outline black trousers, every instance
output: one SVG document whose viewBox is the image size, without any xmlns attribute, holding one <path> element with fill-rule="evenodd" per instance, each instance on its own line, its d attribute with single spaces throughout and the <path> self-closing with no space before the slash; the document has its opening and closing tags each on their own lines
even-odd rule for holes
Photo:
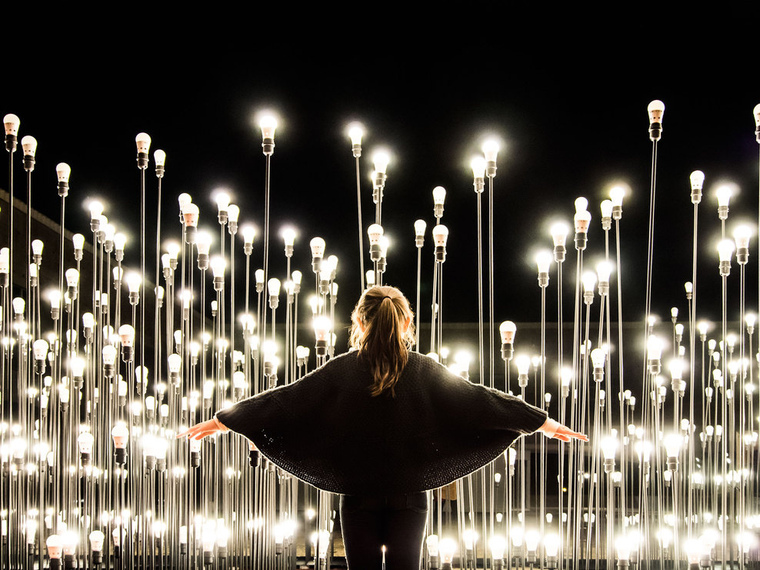
<svg viewBox="0 0 760 570">
<path fill-rule="evenodd" d="M 385 558 L 387 570 L 419 570 L 428 508 L 426 492 L 404 495 L 380 496 L 362 496 L 342 495 L 340 501 L 341 526 L 347 562 L 349 570 L 380 570 L 382 563 L 382 546 L 386 548 Z"/>
</svg>

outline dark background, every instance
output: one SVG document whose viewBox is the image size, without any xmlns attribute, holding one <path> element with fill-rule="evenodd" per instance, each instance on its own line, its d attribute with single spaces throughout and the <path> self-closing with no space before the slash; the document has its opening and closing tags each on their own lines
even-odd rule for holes
<svg viewBox="0 0 760 570">
<path fill-rule="evenodd" d="M 623 11 L 618 14 L 534 6 L 529 15 L 485 11 L 471 21 L 448 12 L 445 28 L 432 26 L 439 11 L 394 28 L 395 11 L 367 20 L 352 34 L 332 20 L 329 11 L 310 15 L 297 10 L 291 19 L 237 21 L 236 14 L 210 10 L 208 26 L 138 13 L 139 24 L 122 33 L 101 25 L 51 36 L 33 49 L 15 42 L 2 92 L 3 111 L 21 117 L 20 137 L 30 134 L 39 139 L 32 206 L 57 221 L 60 215 L 54 165 L 66 161 L 72 168 L 66 227 L 89 236 L 88 198 L 103 200 L 109 220 L 130 236 L 125 263 L 139 264 L 139 177 L 135 162 L 135 135 L 144 130 L 167 155 L 162 204 L 165 237 L 178 238 L 177 195 L 186 191 L 201 208 L 201 225 L 219 236 L 213 192 L 224 187 L 241 208 L 240 223 L 252 222 L 263 229 L 264 158 L 254 117 L 259 110 L 272 109 L 280 116 L 271 174 L 271 274 L 284 279 L 285 263 L 278 231 L 288 223 L 299 230 L 292 266 L 310 277 L 309 239 L 319 235 L 327 241 L 327 254 L 338 254 L 339 314 L 345 320 L 359 293 L 355 174 L 351 146 L 343 128 L 351 119 L 363 122 L 367 130 L 362 161 L 364 228 L 372 221 L 370 155 L 380 145 L 393 151 L 383 205 L 383 224 L 392 241 L 385 282 L 397 285 L 414 299 L 416 268 L 413 222 L 420 217 L 433 226 L 432 188 L 442 184 L 448 192 L 443 222 L 450 230 L 448 257 L 444 267 L 444 319 L 451 323 L 476 321 L 476 199 L 468 163 L 488 133 L 502 138 L 494 195 L 495 321 L 536 322 L 541 316 L 533 253 L 552 246 L 548 228 L 555 218 L 572 223 L 575 198 L 586 196 L 593 218 L 584 263 L 592 268 L 605 251 L 598 206 L 616 180 L 630 186 L 621 223 L 625 321 L 643 318 L 652 153 L 646 106 L 655 98 L 665 102 L 664 131 L 657 150 L 653 312 L 667 321 L 672 305 L 686 311 L 683 283 L 691 279 L 692 223 L 689 176 L 696 168 L 706 172 L 704 198 L 699 209 L 699 310 L 701 318 L 720 319 L 720 282 L 715 244 L 720 231 L 713 189 L 723 179 L 736 184 L 727 228 L 742 220 L 757 225 L 758 151 L 752 110 L 760 100 L 753 13 L 727 4 L 720 12 L 671 16 L 666 22 L 651 6 Z M 433 255 L 429 230 L 423 252 L 422 321 L 428 322 Z M 148 268 L 153 267 L 156 200 L 151 156 L 147 218 Z M 570 238 L 565 269 L 565 307 L 570 312 L 575 276 L 575 255 Z M 754 238 L 746 278 L 749 308 L 756 308 L 757 258 Z M 738 270 L 735 265 L 729 282 L 730 318 L 738 317 Z M 553 267 L 546 308 L 549 320 L 556 320 L 556 275 Z M 252 263 L 260 267 L 262 247 L 258 238 Z"/>
</svg>

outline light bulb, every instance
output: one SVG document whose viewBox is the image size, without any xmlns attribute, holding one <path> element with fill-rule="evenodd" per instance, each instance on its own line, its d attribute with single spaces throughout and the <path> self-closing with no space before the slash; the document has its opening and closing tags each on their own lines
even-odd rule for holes
<svg viewBox="0 0 760 570">
<path fill-rule="evenodd" d="M 510 321 L 505 321 L 501 323 L 499 328 L 502 344 L 513 344 L 516 331 L 516 326 L 514 322 Z"/>
<path fill-rule="evenodd" d="M 655 335 L 649 335 L 647 343 L 647 356 L 649 360 L 660 360 L 662 353 L 662 341 Z"/>
<path fill-rule="evenodd" d="M 500 149 L 499 141 L 494 138 L 490 138 L 483 142 L 482 149 L 486 161 L 492 163 L 496 162 L 498 153 Z"/>
<path fill-rule="evenodd" d="M 548 273 L 552 260 L 552 255 L 546 251 L 542 251 L 536 254 L 535 260 L 537 265 L 538 273 L 543 274 Z"/>
<path fill-rule="evenodd" d="M 526 354 L 522 354 L 515 357 L 515 364 L 518 370 L 518 374 L 522 376 L 527 376 L 529 372 L 531 361 L 530 357 Z"/>
<path fill-rule="evenodd" d="M 440 247 L 445 248 L 447 243 L 449 232 L 448 228 L 445 225 L 439 224 L 434 227 L 432 231 L 434 242 L 436 247 Z"/>
<path fill-rule="evenodd" d="M 426 229 L 427 225 L 425 220 L 419 219 L 414 222 L 415 235 L 419 238 L 424 236 Z"/>
<path fill-rule="evenodd" d="M 585 271 L 581 277 L 582 281 L 584 290 L 586 293 L 593 292 L 597 282 L 597 274 L 592 271 Z"/>
<path fill-rule="evenodd" d="M 150 146 L 151 142 L 151 137 L 147 133 L 141 132 L 136 136 L 135 140 L 138 153 L 145 154 L 149 153 Z"/>
<path fill-rule="evenodd" d="M 35 137 L 27 135 L 22 138 L 21 142 L 25 157 L 34 158 L 36 153 L 37 145 L 37 141 Z"/>
<path fill-rule="evenodd" d="M 612 265 L 606 261 L 602 261 L 597 264 L 597 279 L 600 284 L 608 284 L 609 282 L 612 269 Z"/>
<path fill-rule="evenodd" d="M 596 348 L 591 351 L 590 355 L 594 369 L 603 369 L 605 364 L 606 358 L 606 354 L 604 350 L 600 348 Z"/>
<path fill-rule="evenodd" d="M 748 251 L 752 230 L 747 224 L 741 224 L 734 229 L 734 236 L 736 252 L 737 262 L 741 264 L 747 263 L 749 254 Z"/>
<path fill-rule="evenodd" d="M 198 251 L 198 255 L 201 256 L 202 255 L 207 256 L 209 255 L 212 239 L 210 232 L 203 230 L 199 230 L 196 235 L 196 246 Z"/>
<path fill-rule="evenodd" d="M 183 220 L 185 225 L 189 228 L 193 227 L 197 227 L 198 220 L 199 214 L 199 209 L 197 205 L 191 202 L 185 205 L 182 212 Z"/>
<path fill-rule="evenodd" d="M 274 139 L 275 135 L 275 131 L 277 127 L 277 119 L 273 114 L 269 113 L 264 113 L 261 117 L 259 121 L 259 126 L 261 130 L 263 140 L 264 139 Z"/>
<path fill-rule="evenodd" d="M 157 168 L 164 168 L 166 159 L 166 152 L 158 148 L 154 153 L 154 160 Z"/>
<path fill-rule="evenodd" d="M 719 260 L 722 262 L 730 262 L 733 253 L 735 249 L 735 244 L 733 240 L 728 239 L 724 239 L 719 242 L 718 246 Z"/>
<path fill-rule="evenodd" d="M 614 459 L 617 449 L 618 445 L 618 441 L 616 437 L 610 436 L 606 436 L 600 443 L 602 453 L 605 459 Z"/>
<path fill-rule="evenodd" d="M 296 236 L 296 231 L 291 227 L 287 227 L 282 230 L 281 234 L 286 247 L 293 247 Z"/>
<path fill-rule="evenodd" d="M 434 204 L 438 206 L 443 206 L 446 196 L 446 189 L 442 186 L 436 186 L 433 190 L 433 196 Z"/>
<path fill-rule="evenodd" d="M 94 442 L 94 438 L 93 434 L 88 431 L 84 431 L 78 435 L 77 441 L 78 447 L 80 454 L 87 455 L 91 454 Z"/>
<path fill-rule="evenodd" d="M 226 261 L 223 257 L 219 256 L 215 256 L 210 262 L 212 270 L 213 275 L 215 279 L 220 278 L 224 278 L 225 271 L 226 267 Z"/>
<path fill-rule="evenodd" d="M 215 200 L 217 207 L 218 213 L 226 213 L 230 204 L 230 198 L 229 194 L 223 191 L 219 191 L 215 196 Z"/>
<path fill-rule="evenodd" d="M 380 240 L 383 235 L 384 231 L 382 226 L 378 224 L 374 223 L 368 227 L 367 231 L 370 242 L 370 245 L 379 245 Z"/>
<path fill-rule="evenodd" d="M 731 198 L 733 193 L 732 187 L 727 184 L 723 184 L 717 188 L 716 192 L 716 196 L 718 204 L 720 217 L 723 220 L 727 214 L 727 210 Z"/>
<path fill-rule="evenodd" d="M 126 274 L 124 280 L 126 283 L 130 295 L 136 295 L 139 293 L 142 281 L 141 275 L 137 272 L 133 271 Z"/>
<path fill-rule="evenodd" d="M 71 268 L 65 271 L 65 276 L 68 288 L 76 288 L 78 284 L 79 280 L 79 271 L 73 268 Z"/>
<path fill-rule="evenodd" d="M 440 540 L 439 546 L 440 556 L 443 563 L 451 564 L 453 560 L 454 555 L 457 550 L 457 544 L 453 539 L 449 538 L 444 538 Z"/>
<path fill-rule="evenodd" d="M 324 239 L 320 237 L 315 237 L 310 240 L 310 247 L 312 254 L 312 258 L 322 258 L 324 255 L 326 245 Z"/>
<path fill-rule="evenodd" d="M 230 233 L 236 233 L 240 210 L 239 206 L 234 204 L 230 204 L 228 210 L 228 225 Z"/>
<path fill-rule="evenodd" d="M 179 374 L 181 367 L 182 362 L 182 358 L 179 354 L 173 353 L 167 357 L 168 363 L 169 372 L 173 375 Z"/>
<path fill-rule="evenodd" d="M 119 335 L 122 346 L 129 347 L 133 345 L 135 334 L 135 328 L 128 324 L 120 325 L 119 331 Z"/>
<path fill-rule="evenodd" d="M 10 113 L 5 115 L 3 120 L 5 129 L 5 134 L 14 137 L 18 136 L 18 131 L 20 124 L 20 120 L 18 116 L 14 114 Z"/>
<path fill-rule="evenodd" d="M 68 184 L 70 177 L 71 169 L 69 165 L 65 163 L 59 163 L 56 168 L 57 177 L 59 184 Z"/>
<path fill-rule="evenodd" d="M 384 148 L 379 150 L 375 151 L 372 158 L 375 172 L 381 174 L 386 174 L 387 167 L 390 161 L 390 154 Z"/>
<path fill-rule="evenodd" d="M 609 194 L 611 202 L 613 207 L 622 207 L 622 203 L 626 193 L 626 190 L 623 186 L 617 185 L 610 188 Z"/>
<path fill-rule="evenodd" d="M 584 234 L 587 233 L 590 224 L 591 218 L 591 214 L 587 210 L 577 211 L 574 217 L 575 230 L 577 234 L 578 233 Z"/>
<path fill-rule="evenodd" d="M 473 176 L 476 179 L 482 179 L 485 177 L 486 165 L 486 159 L 481 156 L 476 156 L 471 159 L 470 166 L 472 170 Z"/>
<path fill-rule="evenodd" d="M 665 107 L 663 102 L 659 100 L 654 100 L 649 103 L 647 108 L 650 122 L 650 125 L 654 123 L 662 123 L 663 116 Z"/>
<path fill-rule="evenodd" d="M 347 131 L 349 137 L 351 141 L 353 146 L 360 146 L 364 135 L 364 128 L 361 124 L 357 122 L 353 122 L 348 126 Z"/>
<path fill-rule="evenodd" d="M 105 366 L 113 366 L 115 363 L 117 351 L 115 347 L 110 344 L 108 344 L 103 347 L 102 352 L 102 356 L 103 362 Z"/>
<path fill-rule="evenodd" d="M 20 297 L 15 297 L 12 302 L 13 312 L 18 316 L 22 316 L 25 310 L 26 303 L 24 299 Z"/>
<path fill-rule="evenodd" d="M 615 543 L 615 547 L 617 555 L 619 561 L 623 561 L 627 562 L 630 558 L 632 548 L 631 541 L 625 536 L 621 536 L 616 539 Z"/>
<path fill-rule="evenodd" d="M 550 231 L 553 241 L 555 248 L 560 246 L 564 247 L 566 243 L 566 238 L 569 232 L 568 225 L 562 222 L 558 222 L 553 224 Z"/>
<path fill-rule="evenodd" d="M 678 456 L 682 446 L 682 437 L 678 434 L 672 433 L 665 436 L 663 440 L 663 444 L 666 448 L 666 452 L 669 458 L 674 458 Z"/>
<path fill-rule="evenodd" d="M 435 534 L 430 534 L 426 539 L 426 544 L 428 552 L 431 557 L 438 557 L 439 553 L 439 537 Z"/>
<path fill-rule="evenodd" d="M 113 239 L 114 243 L 114 249 L 118 252 L 123 252 L 124 250 L 127 239 L 125 234 L 120 232 L 115 234 Z"/>
<path fill-rule="evenodd" d="M 315 333 L 316 339 L 319 343 L 319 341 L 327 341 L 329 338 L 329 334 L 332 327 L 331 321 L 328 316 L 322 315 L 317 315 L 313 320 L 313 326 Z"/>
<path fill-rule="evenodd" d="M 524 537 L 527 549 L 530 552 L 534 552 L 537 550 L 540 536 L 538 532 L 534 529 L 530 529 L 525 532 Z"/>
<path fill-rule="evenodd" d="M 600 208 L 602 219 L 606 218 L 608 219 L 612 217 L 613 204 L 611 200 L 603 200 L 600 204 Z"/>
<path fill-rule="evenodd" d="M 46 544 L 48 556 L 51 560 L 58 560 L 61 558 L 63 551 L 63 541 L 60 536 L 55 534 L 50 534 L 46 540 Z"/>
<path fill-rule="evenodd" d="M 559 536 L 554 533 L 550 533 L 544 537 L 544 548 L 546 556 L 554 558 L 558 556 L 559 547 L 560 543 Z"/>
<path fill-rule="evenodd" d="M 247 225 L 240 229 L 244 240 L 244 244 L 252 245 L 254 241 L 256 233 L 255 227 L 251 225 Z"/>
<path fill-rule="evenodd" d="M 44 360 L 47 356 L 49 345 L 47 341 L 43 339 L 36 339 L 32 345 L 33 349 L 33 354 L 36 361 Z"/>
<path fill-rule="evenodd" d="M 44 242 L 38 239 L 36 239 L 31 242 L 31 244 L 33 255 L 37 256 L 41 256 L 43 252 L 44 246 Z"/>
<path fill-rule="evenodd" d="M 281 287 L 281 283 L 279 279 L 275 278 L 271 278 L 268 282 L 268 292 L 270 297 L 274 297 L 279 296 Z"/>
</svg>

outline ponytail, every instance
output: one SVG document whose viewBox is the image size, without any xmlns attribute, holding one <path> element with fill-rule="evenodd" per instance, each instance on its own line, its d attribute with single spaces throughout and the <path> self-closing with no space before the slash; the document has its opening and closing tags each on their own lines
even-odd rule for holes
<svg viewBox="0 0 760 570">
<path fill-rule="evenodd" d="M 360 357 L 368 362 L 373 378 L 373 384 L 370 390 L 371 396 L 377 396 L 388 391 L 395 397 L 395 386 L 407 363 L 408 353 L 414 342 L 413 315 L 407 300 L 397 288 L 384 286 L 375 286 L 366 290 L 355 307 L 352 315 L 351 346 L 359 351 Z"/>
</svg>

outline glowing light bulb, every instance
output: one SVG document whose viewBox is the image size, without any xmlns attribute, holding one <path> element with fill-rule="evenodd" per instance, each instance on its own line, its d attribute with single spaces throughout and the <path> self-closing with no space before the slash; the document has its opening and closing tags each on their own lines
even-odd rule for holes
<svg viewBox="0 0 760 570">
<path fill-rule="evenodd" d="M 118 422 L 111 431 L 111 435 L 113 440 L 114 447 L 118 449 L 125 449 L 129 439 L 129 430 L 124 422 Z"/>
<path fill-rule="evenodd" d="M 603 200 L 600 204 L 600 208 L 602 219 L 606 218 L 608 219 L 612 217 L 613 204 L 611 200 Z"/>
<path fill-rule="evenodd" d="M 656 123 L 662 123 L 665 106 L 663 102 L 659 100 L 654 100 L 649 103 L 647 108 L 650 122 L 650 125 Z"/>
<path fill-rule="evenodd" d="M 433 196 L 434 204 L 438 206 L 443 206 L 446 196 L 446 189 L 442 186 L 436 186 L 433 190 Z"/>
<path fill-rule="evenodd" d="M 375 172 L 381 174 L 386 174 L 388 165 L 390 161 L 390 155 L 388 151 L 383 149 L 379 149 L 374 153 L 372 158 Z"/>
<path fill-rule="evenodd" d="M 70 166 L 66 163 L 59 163 L 56 168 L 57 177 L 59 184 L 63 183 L 68 184 L 70 177 L 71 170 Z"/>
<path fill-rule="evenodd" d="M 68 288 L 76 288 L 78 284 L 79 280 L 79 271 L 73 268 L 71 268 L 65 271 L 65 276 Z"/>
<path fill-rule="evenodd" d="M 324 239 L 320 237 L 315 237 L 310 240 L 310 248 L 312 253 L 312 257 L 317 258 L 322 258 L 324 255 L 326 245 Z"/>
<path fill-rule="evenodd" d="M 621 207 L 624 198 L 626 193 L 626 189 L 623 186 L 618 185 L 611 187 L 609 194 L 613 207 Z"/>
<path fill-rule="evenodd" d="M 61 558 L 63 551 L 63 541 L 59 535 L 55 534 L 50 534 L 46 540 L 46 544 L 48 556 L 51 560 L 58 560 Z"/>
<path fill-rule="evenodd" d="M 356 122 L 353 122 L 348 125 L 347 133 L 351 141 L 353 146 L 360 146 L 362 143 L 362 139 L 365 133 L 364 127 L 360 123 Z"/>
<path fill-rule="evenodd" d="M 131 347 L 133 343 L 135 335 L 135 328 L 128 324 L 120 325 L 119 331 L 119 335 L 122 346 Z"/>
<path fill-rule="evenodd" d="M 434 240 L 436 247 L 440 247 L 445 248 L 447 243 L 449 232 L 448 228 L 445 225 L 439 224 L 434 227 L 432 231 Z"/>
<path fill-rule="evenodd" d="M 244 244 L 252 245 L 254 241 L 256 233 L 255 227 L 251 225 L 247 225 L 240 229 L 244 240 Z"/>
<path fill-rule="evenodd" d="M 141 132 L 136 136 L 135 140 L 137 148 L 137 152 L 140 153 L 145 154 L 149 153 L 150 146 L 151 142 L 151 137 L 147 133 Z"/>
<path fill-rule="evenodd" d="M 724 239 L 719 242 L 718 247 L 719 260 L 722 262 L 730 262 L 733 253 L 735 249 L 735 244 L 733 240 L 728 239 Z"/>
<path fill-rule="evenodd" d="M 18 116 L 14 114 L 10 113 L 5 115 L 3 121 L 6 135 L 14 137 L 18 136 L 18 131 L 20 124 L 20 120 Z"/>
<path fill-rule="evenodd" d="M 319 343 L 319 341 L 326 341 L 329 339 L 330 331 L 332 327 L 332 323 L 328 316 L 322 315 L 317 315 L 313 320 L 313 326 L 315 333 L 316 339 Z"/>
<path fill-rule="evenodd" d="M 260 127 L 263 139 L 274 139 L 275 135 L 275 131 L 278 125 L 276 117 L 270 113 L 265 113 L 260 116 L 259 122 L 259 127 Z"/>
<path fill-rule="evenodd" d="M 374 245 L 379 245 L 381 237 L 383 236 L 384 230 L 382 226 L 378 224 L 374 223 L 368 227 L 367 231 L 371 246 Z"/>
<path fill-rule="evenodd" d="M 424 243 L 424 237 L 427 227 L 427 223 L 423 219 L 419 219 L 415 221 L 414 226 L 416 241 L 416 247 L 421 248 Z"/>
<path fill-rule="evenodd" d="M 482 156 L 475 156 L 470 160 L 470 165 L 474 178 L 479 179 L 484 178 L 486 169 L 486 159 Z"/>
<path fill-rule="evenodd" d="M 535 260 L 539 274 L 543 274 L 548 273 L 552 260 L 552 256 L 549 252 L 545 251 L 538 252 L 535 257 Z"/>
<path fill-rule="evenodd" d="M 191 202 L 185 205 L 182 212 L 183 219 L 184 223 L 188 228 L 192 228 L 197 227 L 198 220 L 199 214 L 199 209 L 197 205 Z"/>
<path fill-rule="evenodd" d="M 499 141 L 495 138 L 490 138 L 485 140 L 482 146 L 482 150 L 486 161 L 488 164 L 488 176 L 492 178 L 495 174 L 497 156 L 500 149 Z"/>
<path fill-rule="evenodd" d="M 663 440 L 663 444 L 666 448 L 666 452 L 669 458 L 674 458 L 678 456 L 682 447 L 683 439 L 679 434 L 672 433 L 665 436 Z"/>
</svg>

